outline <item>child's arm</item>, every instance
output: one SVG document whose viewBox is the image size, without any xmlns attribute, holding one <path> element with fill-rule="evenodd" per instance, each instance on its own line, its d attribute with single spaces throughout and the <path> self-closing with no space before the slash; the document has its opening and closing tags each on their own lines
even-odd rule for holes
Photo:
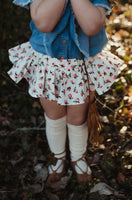
<svg viewBox="0 0 132 200">
<path fill-rule="evenodd" d="M 41 32 L 45 32 L 46 33 L 51 32 L 59 20 L 62 14 L 65 4 L 66 0 L 35 0 L 34 2 L 30 4 L 30 9 L 31 17 L 34 22 L 36 26 Z"/>
<path fill-rule="evenodd" d="M 84 32 L 86 34 L 90 36 L 93 35 L 97 34 L 100 30 L 104 24 L 106 16 L 106 12 L 105 8 L 97 6 L 95 6 L 89 1 L 91 0 L 70 0 L 72 5 L 73 11 L 78 22 L 80 26 Z"/>
</svg>

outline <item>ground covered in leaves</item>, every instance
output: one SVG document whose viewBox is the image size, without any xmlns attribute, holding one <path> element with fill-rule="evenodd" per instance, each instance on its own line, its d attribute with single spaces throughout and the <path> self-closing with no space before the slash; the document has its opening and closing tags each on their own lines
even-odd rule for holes
<svg viewBox="0 0 132 200">
<path fill-rule="evenodd" d="M 17 85 L 10 80 L 6 73 L 12 65 L 8 60 L 7 49 L 28 40 L 30 31 L 26 23 L 30 21 L 28 11 L 12 5 L 11 1 L 5 0 L 0 3 L 0 34 L 1 38 L 0 45 L 0 88 L 1 92 L 0 105 L 0 189 L 0 199 L 4 200 L 77 200 L 83 199 L 96 200 L 109 200 L 123 199 L 130 200 L 132 196 L 132 181 L 131 177 L 132 161 L 132 144 L 131 140 L 132 132 L 132 8 L 131 1 L 123 1 L 118 6 L 113 9 L 113 13 L 106 19 L 106 28 L 109 39 L 109 44 L 105 47 L 121 58 L 125 62 L 122 66 L 117 80 L 109 92 L 99 97 L 97 102 L 103 124 L 103 129 L 101 133 L 102 139 L 102 143 L 97 147 L 92 147 L 89 143 L 88 150 L 88 160 L 91 166 L 93 173 L 93 179 L 85 185 L 77 184 L 75 177 L 72 173 L 68 158 L 67 165 L 68 171 L 65 177 L 63 178 L 55 191 L 51 190 L 45 186 L 45 182 L 47 175 L 47 164 L 49 150 L 45 136 L 45 123 L 42 110 L 38 100 L 30 98 L 26 91 L 27 83 L 23 81 Z"/>
</svg>

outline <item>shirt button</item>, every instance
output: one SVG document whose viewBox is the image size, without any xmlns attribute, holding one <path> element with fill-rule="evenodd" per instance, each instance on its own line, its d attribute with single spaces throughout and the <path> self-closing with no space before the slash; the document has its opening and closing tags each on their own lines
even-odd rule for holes
<svg viewBox="0 0 132 200">
<path fill-rule="evenodd" d="M 62 43 L 65 44 L 66 44 L 66 40 L 62 40 Z"/>
</svg>

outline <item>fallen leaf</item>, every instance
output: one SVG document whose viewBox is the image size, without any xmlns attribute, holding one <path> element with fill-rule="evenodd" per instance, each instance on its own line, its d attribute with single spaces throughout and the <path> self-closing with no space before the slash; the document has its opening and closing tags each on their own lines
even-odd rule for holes
<svg viewBox="0 0 132 200">
<path fill-rule="evenodd" d="M 41 182 L 39 181 L 43 182 L 47 179 L 48 173 L 48 169 L 45 167 L 42 168 L 41 167 L 39 171 L 37 171 L 36 179 L 35 177 L 36 182 Z"/>
<path fill-rule="evenodd" d="M 125 182 L 126 179 L 124 174 L 121 172 L 119 172 L 118 175 L 117 179 L 119 183 L 121 182 Z"/>
<path fill-rule="evenodd" d="M 39 108 L 40 109 L 41 108 L 40 104 L 36 101 L 34 101 L 34 103 L 32 105 L 33 108 Z"/>
<path fill-rule="evenodd" d="M 122 134 L 125 134 L 127 130 L 127 126 L 123 126 L 120 130 L 121 135 Z"/>
<path fill-rule="evenodd" d="M 100 195 L 104 195 L 102 194 L 107 195 L 113 195 L 111 194 L 117 195 L 120 193 L 105 183 L 103 182 L 99 182 L 101 183 L 97 183 L 90 191 L 90 193 L 97 192 L 99 192 Z"/>
<path fill-rule="evenodd" d="M 120 37 L 124 38 L 129 36 L 129 32 L 122 29 L 120 29 L 118 33 L 119 33 Z"/>
</svg>

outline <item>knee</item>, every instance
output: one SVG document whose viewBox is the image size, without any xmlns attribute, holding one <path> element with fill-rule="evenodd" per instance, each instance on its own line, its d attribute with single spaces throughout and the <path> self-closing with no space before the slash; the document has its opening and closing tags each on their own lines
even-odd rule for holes
<svg viewBox="0 0 132 200">
<path fill-rule="evenodd" d="M 78 113 L 79 114 L 73 113 L 67 113 L 67 122 L 70 124 L 78 126 L 83 124 L 86 120 L 86 116 L 85 115 L 81 115 Z"/>
<path fill-rule="evenodd" d="M 51 119 L 53 120 L 57 120 L 65 116 L 66 116 L 66 112 L 63 110 L 58 110 L 58 111 L 55 109 L 50 110 L 49 108 L 49 110 L 45 110 L 46 115 Z"/>
<path fill-rule="evenodd" d="M 57 120 L 65 116 L 65 114 L 59 114 L 55 112 L 45 112 L 48 118 L 49 118 L 53 120 Z"/>
</svg>

